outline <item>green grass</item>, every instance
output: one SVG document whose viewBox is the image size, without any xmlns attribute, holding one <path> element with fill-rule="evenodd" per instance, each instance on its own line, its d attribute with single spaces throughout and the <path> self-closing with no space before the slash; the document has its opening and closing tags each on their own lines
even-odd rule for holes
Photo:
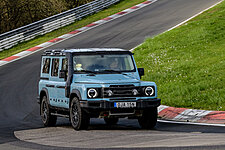
<svg viewBox="0 0 225 150">
<path fill-rule="evenodd" d="M 146 40 L 140 47 L 136 48 L 134 52 L 138 67 L 145 67 L 145 75 L 142 80 L 152 81 L 156 82 L 158 89 L 158 97 L 162 99 L 162 104 L 177 107 L 181 107 L 212 110 L 225 110 L 225 1 L 213 8 L 188 22 L 188 23 L 173 30 Z"/>
<path fill-rule="evenodd" d="M 79 28 L 87 25 L 91 23 L 104 18 L 111 15 L 133 6 L 142 2 L 147 1 L 145 0 L 122 0 L 122 1 L 100 12 L 93 15 L 87 17 L 83 19 L 65 27 L 59 29 L 52 32 L 36 38 L 27 42 L 21 43 L 17 45 L 10 49 L 0 52 L 0 60 L 15 54 L 30 48 L 38 45 L 45 42 L 50 40 L 67 33 Z"/>
</svg>

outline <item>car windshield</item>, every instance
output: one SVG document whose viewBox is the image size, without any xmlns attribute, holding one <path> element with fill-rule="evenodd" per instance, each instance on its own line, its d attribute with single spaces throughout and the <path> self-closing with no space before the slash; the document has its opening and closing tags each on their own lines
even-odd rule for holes
<svg viewBox="0 0 225 150">
<path fill-rule="evenodd" d="M 129 54 L 94 54 L 90 55 L 86 54 L 88 55 L 74 55 L 73 57 L 73 61 L 74 69 L 75 73 L 113 73 L 130 72 L 134 72 L 135 70 L 134 63 L 131 55 Z"/>
</svg>

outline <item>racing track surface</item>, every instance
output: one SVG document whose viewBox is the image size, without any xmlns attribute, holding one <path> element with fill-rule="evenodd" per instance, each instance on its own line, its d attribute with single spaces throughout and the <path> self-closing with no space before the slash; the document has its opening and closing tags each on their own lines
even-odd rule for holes
<svg viewBox="0 0 225 150">
<path fill-rule="evenodd" d="M 225 144 L 224 139 L 225 135 L 225 131 L 223 127 L 216 127 L 187 125 L 163 123 L 159 123 L 154 131 L 141 130 L 135 120 L 126 120 L 122 119 L 117 126 L 107 127 L 101 119 L 93 119 L 91 126 L 89 131 L 85 131 L 77 132 L 72 129 L 67 119 L 61 119 L 56 128 L 43 128 L 39 114 L 39 107 L 36 102 L 37 92 L 37 86 L 39 78 L 40 62 L 40 58 L 42 51 L 19 60 L 0 67 L 0 149 L 56 149 L 54 142 L 62 142 L 57 146 L 95 148 L 116 148 L 121 147 L 128 148 L 143 147 L 143 145 L 150 147 L 159 147 L 157 149 L 164 149 L 162 147 L 170 146 L 170 149 L 175 149 L 175 147 L 184 146 L 188 149 L 210 149 L 214 148 L 221 149 L 225 149 Z M 145 38 L 156 35 L 165 31 L 190 17 L 221 0 L 160 0 L 150 5 L 130 14 L 117 19 L 95 28 L 49 48 L 76 48 L 99 47 L 116 47 L 130 49 L 143 42 Z M 47 146 L 21 141 L 14 136 L 14 130 L 17 137 L 28 141 L 37 143 L 43 140 Z M 64 142 L 77 143 L 77 145 L 66 146 Z M 57 147 L 58 150 L 64 148 Z M 112 144 L 106 145 L 107 142 Z M 154 140 L 154 143 L 149 142 Z"/>
</svg>

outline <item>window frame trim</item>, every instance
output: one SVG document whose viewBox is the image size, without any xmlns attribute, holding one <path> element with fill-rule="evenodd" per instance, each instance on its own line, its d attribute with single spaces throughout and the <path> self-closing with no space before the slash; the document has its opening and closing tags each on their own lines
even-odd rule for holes
<svg viewBox="0 0 225 150">
<path fill-rule="evenodd" d="M 135 61 L 134 63 L 133 53 L 132 53 L 128 51 L 129 52 L 109 52 L 111 53 L 105 52 L 96 53 L 90 52 L 74 53 L 73 52 L 72 59 L 73 61 L 74 57 L 74 56 L 85 55 L 129 55 L 131 58 L 134 68 L 133 70 L 128 70 L 130 71 L 125 70 L 121 70 L 121 72 L 129 73 L 131 72 L 135 72 L 137 71 Z M 74 71 L 74 66 L 72 67 L 73 69 L 73 73 L 76 74 L 89 74 L 87 73 L 80 71 L 82 72 L 79 72 L 75 70 Z M 97 72 L 95 73 L 102 74 L 108 74 L 110 73 L 105 73 Z"/>
<path fill-rule="evenodd" d="M 51 59 L 51 63 L 52 61 L 51 66 L 51 71 L 50 76 L 53 77 L 57 77 L 55 78 L 59 77 L 59 73 L 60 63 L 60 58 L 56 57 L 52 58 Z M 57 76 L 52 75 L 53 71 L 54 59 L 58 59 L 58 70 L 57 68 L 58 72 L 57 70 Z"/>
</svg>

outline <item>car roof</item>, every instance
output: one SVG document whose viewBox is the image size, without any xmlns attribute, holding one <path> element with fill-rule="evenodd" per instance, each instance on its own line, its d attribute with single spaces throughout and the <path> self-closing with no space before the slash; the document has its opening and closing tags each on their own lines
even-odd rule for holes
<svg viewBox="0 0 225 150">
<path fill-rule="evenodd" d="M 42 55 L 54 55 L 52 56 L 57 55 L 65 55 L 65 53 L 94 53 L 103 52 L 107 53 L 114 52 L 131 53 L 130 51 L 118 48 L 82 48 L 80 49 L 53 49 L 44 51 L 44 54 Z"/>
<path fill-rule="evenodd" d="M 80 52 L 95 52 L 106 51 L 106 52 L 110 51 L 114 52 L 112 51 L 128 51 L 123 49 L 117 48 L 86 48 L 84 49 L 75 49 L 65 50 L 65 52 L 73 53 Z"/>
</svg>

